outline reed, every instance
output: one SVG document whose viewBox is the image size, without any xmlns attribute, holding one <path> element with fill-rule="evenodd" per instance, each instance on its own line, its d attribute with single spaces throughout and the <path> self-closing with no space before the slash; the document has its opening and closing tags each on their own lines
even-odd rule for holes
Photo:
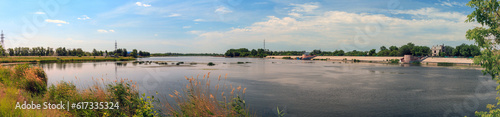
<svg viewBox="0 0 500 117">
<path fill-rule="evenodd" d="M 221 75 L 216 79 L 210 79 L 210 72 L 200 79 L 198 74 L 197 78 L 191 77 L 192 78 L 185 77 L 187 83 L 185 88 L 183 88 L 181 92 L 174 90 L 168 96 L 175 101 L 166 101 L 163 105 L 164 110 L 164 114 L 168 116 L 251 116 L 249 113 L 249 109 L 246 104 L 244 100 L 244 96 L 246 92 L 246 88 L 239 86 L 235 88 L 230 85 L 228 86 L 226 83 L 227 77 L 227 73 L 224 79 L 221 79 Z M 217 83 L 212 86 L 211 83 Z"/>
</svg>

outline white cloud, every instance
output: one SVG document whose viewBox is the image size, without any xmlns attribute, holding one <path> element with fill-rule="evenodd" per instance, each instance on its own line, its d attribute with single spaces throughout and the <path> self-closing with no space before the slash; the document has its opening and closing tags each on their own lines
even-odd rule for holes
<svg viewBox="0 0 500 117">
<path fill-rule="evenodd" d="M 182 28 L 184 29 L 191 28 L 191 26 L 183 26 Z"/>
<path fill-rule="evenodd" d="M 57 24 L 57 26 L 62 26 L 62 24 Z"/>
<path fill-rule="evenodd" d="M 45 12 L 43 12 L 38 11 L 38 12 L 33 13 L 35 14 L 45 14 Z"/>
<path fill-rule="evenodd" d="M 413 18 L 424 19 L 441 19 L 458 21 L 462 21 L 462 22 L 466 20 L 466 15 L 461 13 L 455 12 L 442 12 L 435 8 L 421 8 L 423 9 L 413 10 L 399 10 L 394 13 L 399 14 L 408 14 L 413 16 Z"/>
<path fill-rule="evenodd" d="M 109 31 L 101 29 L 100 29 L 96 30 L 101 33 L 107 33 Z"/>
<path fill-rule="evenodd" d="M 298 17 L 302 17 L 304 13 L 305 14 L 309 14 L 314 13 L 314 10 L 318 8 L 319 8 L 319 3 L 315 2 L 311 2 L 313 3 L 297 4 L 290 4 L 291 7 L 292 5 L 292 7 L 288 14 L 289 16 Z"/>
<path fill-rule="evenodd" d="M 478 24 L 466 23 L 462 20 L 467 15 L 454 12 L 442 12 L 434 8 L 424 8 L 424 9 L 400 11 L 396 12 L 402 14 L 406 14 L 417 17 L 424 17 L 426 18 L 409 19 L 392 17 L 380 14 L 352 13 L 340 11 L 326 11 L 319 14 L 305 17 L 285 17 L 268 16 L 268 20 L 260 22 L 256 22 L 249 26 L 240 28 L 234 28 L 228 31 L 213 31 L 209 32 L 191 31 L 189 33 L 198 35 L 196 44 L 199 49 L 206 48 L 213 48 L 222 51 L 228 48 L 241 47 L 254 48 L 258 48 L 257 44 L 252 46 L 252 43 L 260 43 L 265 38 L 270 45 L 276 44 L 289 47 L 296 47 L 289 49 L 302 50 L 310 50 L 319 48 L 328 50 L 343 49 L 349 50 L 350 49 L 365 50 L 373 48 L 377 48 L 383 45 L 403 45 L 409 42 L 413 42 L 418 45 L 424 45 L 431 46 L 443 42 L 467 42 L 464 35 L 467 30 Z M 219 45 L 226 45 L 228 46 L 215 47 L 203 44 L 206 43 L 216 43 Z M 292 9 L 291 11 L 301 11 Z M 277 47 L 275 49 L 284 49 Z M 297 15 L 289 14 L 293 16 Z"/>
<path fill-rule="evenodd" d="M 294 7 L 291 11 L 292 12 L 311 12 L 316 9 L 319 8 L 319 3 L 315 2 L 311 2 L 313 3 L 299 4 L 289 4 Z"/>
<path fill-rule="evenodd" d="M 154 34 L 154 36 L 158 36 L 158 34 Z"/>
<path fill-rule="evenodd" d="M 97 32 L 102 33 L 109 33 L 107 32 L 112 33 L 116 31 L 114 30 L 108 30 L 102 29 L 98 29 Z"/>
<path fill-rule="evenodd" d="M 203 19 L 196 19 L 192 21 L 200 22 L 205 21 L 204 19 Z"/>
<path fill-rule="evenodd" d="M 292 12 L 288 14 L 288 15 L 296 17 L 301 17 L 302 15 L 298 13 Z"/>
<path fill-rule="evenodd" d="M 198 35 L 203 33 L 205 31 L 200 31 L 195 30 L 187 32 L 190 34 L 193 34 Z"/>
<path fill-rule="evenodd" d="M 138 6 L 146 7 L 150 7 L 152 5 L 148 4 L 146 4 L 139 2 L 134 3 Z"/>
<path fill-rule="evenodd" d="M 45 21 L 50 23 L 54 23 L 65 24 L 70 24 L 68 22 L 61 20 L 56 20 L 46 19 Z"/>
<path fill-rule="evenodd" d="M 214 12 L 220 14 L 224 14 L 231 13 L 234 12 L 229 9 L 223 6 L 219 6 Z"/>
<path fill-rule="evenodd" d="M 452 6 L 459 6 L 463 7 L 467 4 L 465 3 L 460 3 L 455 1 L 451 1 L 451 2 L 448 0 L 444 1 L 440 1 L 440 3 L 435 3 L 442 6 L 454 7 Z"/>
<path fill-rule="evenodd" d="M 181 14 L 173 13 L 168 16 L 169 17 L 176 17 L 181 16 Z"/>
<path fill-rule="evenodd" d="M 86 15 L 81 15 L 83 16 L 76 19 L 83 20 L 87 20 L 91 18 Z"/>
</svg>

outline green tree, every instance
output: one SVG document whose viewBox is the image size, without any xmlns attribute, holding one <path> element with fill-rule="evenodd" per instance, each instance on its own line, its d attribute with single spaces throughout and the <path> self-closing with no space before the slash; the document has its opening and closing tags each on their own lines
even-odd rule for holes
<svg viewBox="0 0 500 117">
<path fill-rule="evenodd" d="M 14 49 L 10 48 L 8 49 L 9 55 L 10 56 L 14 56 Z"/>
<path fill-rule="evenodd" d="M 469 40 L 474 40 L 477 45 L 482 49 L 481 54 L 474 58 L 474 63 L 480 65 L 484 68 L 483 73 L 491 75 L 491 78 L 499 82 L 500 64 L 499 57 L 500 59 L 500 54 L 498 50 L 495 46 L 499 45 L 500 39 L 500 15 L 499 11 L 500 5 L 496 0 L 472 0 L 466 4 L 475 10 L 467 16 L 466 22 L 476 22 L 482 25 L 481 27 L 477 27 L 473 29 L 469 29 L 466 33 L 466 38 Z M 500 104 L 500 100 L 497 96 L 497 101 L 499 101 L 496 105 L 494 104 L 488 104 L 487 108 L 491 111 L 483 112 L 476 112 L 476 116 L 500 116 L 500 110 L 497 105 Z M 499 89 L 500 85 L 496 87 Z M 496 92 L 500 94 L 500 91 Z"/>
<path fill-rule="evenodd" d="M 371 49 L 368 53 L 369 56 L 375 56 L 376 52 L 376 49 Z"/>
<path fill-rule="evenodd" d="M 254 49 L 251 50 L 251 55 L 256 56 L 258 52 Z"/>
<path fill-rule="evenodd" d="M 392 51 L 385 49 L 387 50 L 382 50 L 377 53 L 378 56 L 389 56 L 391 52 Z"/>
<path fill-rule="evenodd" d="M 455 48 L 450 46 L 445 46 L 444 49 L 445 50 L 444 54 L 445 52 L 444 56 L 452 56 L 452 53 Z"/>
<path fill-rule="evenodd" d="M 314 50 L 309 54 L 316 55 L 321 55 L 322 51 L 320 50 Z"/>
<path fill-rule="evenodd" d="M 414 46 L 411 50 L 411 54 L 415 56 L 424 56 L 429 55 L 431 51 L 429 47 L 425 46 Z"/>
<path fill-rule="evenodd" d="M 122 52 L 122 56 L 127 57 L 127 53 L 128 53 L 126 49 L 124 48 Z"/>
<path fill-rule="evenodd" d="M 390 48 L 390 51 L 398 50 L 398 47 L 394 46 L 390 46 L 389 50 Z"/>
<path fill-rule="evenodd" d="M 384 46 L 381 46 L 380 49 L 380 51 L 383 51 L 388 49 Z"/>
<path fill-rule="evenodd" d="M 439 52 L 439 56 L 443 57 L 447 55 L 446 54 L 445 52 Z"/>
<path fill-rule="evenodd" d="M 6 52 L 2 45 L 0 45 L 0 56 L 7 56 Z"/>
<path fill-rule="evenodd" d="M 401 46 L 398 50 L 401 56 L 406 55 L 412 55 L 412 50 L 415 45 L 413 43 L 409 43 L 406 45 Z"/>
<path fill-rule="evenodd" d="M 137 54 L 138 54 L 136 49 L 132 49 L 134 50 L 130 53 L 132 57 L 137 58 Z"/>
<path fill-rule="evenodd" d="M 397 56 L 401 55 L 399 51 L 398 50 L 394 50 L 390 52 L 389 55 L 390 56 Z"/>
<path fill-rule="evenodd" d="M 335 50 L 333 53 L 333 55 L 338 56 L 344 56 L 344 54 L 345 54 L 343 50 Z"/>
</svg>

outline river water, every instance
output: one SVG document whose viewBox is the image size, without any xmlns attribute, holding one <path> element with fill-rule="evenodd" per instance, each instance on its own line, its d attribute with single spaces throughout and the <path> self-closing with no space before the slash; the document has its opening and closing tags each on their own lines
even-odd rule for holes
<svg viewBox="0 0 500 117">
<path fill-rule="evenodd" d="M 288 117 L 348 116 L 473 116 L 475 110 L 486 111 L 486 105 L 495 103 L 497 83 L 487 76 L 483 76 L 480 70 L 474 69 L 458 69 L 454 67 L 443 67 L 415 66 L 372 63 L 343 63 L 328 61 L 312 61 L 248 58 L 196 57 L 154 57 L 138 59 L 142 61 L 160 61 L 183 62 L 187 63 L 196 62 L 196 65 L 181 65 L 135 64 L 131 62 L 119 64 L 111 62 L 58 63 L 39 64 L 47 73 L 49 80 L 49 85 L 61 81 L 68 81 L 73 82 L 81 89 L 94 83 L 93 79 L 98 79 L 108 83 L 118 79 L 126 79 L 137 81 L 140 92 L 150 94 L 157 91 L 161 94 L 167 95 L 174 89 L 178 90 L 185 85 L 185 76 L 190 77 L 202 76 L 211 71 L 211 77 L 215 78 L 222 75 L 228 74 L 228 82 L 236 86 L 240 85 L 247 88 L 245 96 L 245 100 L 253 112 L 260 116 L 276 116 L 276 107 L 284 108 Z M 207 66 L 207 62 L 214 62 L 215 66 Z M 243 64 L 237 64 L 237 62 L 250 62 Z"/>
</svg>

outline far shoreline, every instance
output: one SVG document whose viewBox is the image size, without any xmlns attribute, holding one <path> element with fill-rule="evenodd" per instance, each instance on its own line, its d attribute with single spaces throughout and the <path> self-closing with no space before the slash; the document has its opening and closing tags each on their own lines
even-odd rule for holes
<svg viewBox="0 0 500 117">
<path fill-rule="evenodd" d="M 351 61 L 356 60 L 359 62 L 387 62 L 388 60 L 395 59 L 400 59 L 404 57 L 402 56 L 318 56 L 313 58 L 314 59 L 320 60 L 335 61 L 345 61 L 343 60 Z M 433 65 L 436 64 L 446 63 L 458 65 L 474 65 L 473 58 L 455 58 L 435 57 L 429 57 L 425 59 L 419 64 Z M 273 59 L 283 59 L 283 57 L 289 58 L 288 57 L 292 58 L 303 57 L 301 56 L 288 56 L 281 55 L 277 56 L 268 56 L 264 58 Z"/>
</svg>

